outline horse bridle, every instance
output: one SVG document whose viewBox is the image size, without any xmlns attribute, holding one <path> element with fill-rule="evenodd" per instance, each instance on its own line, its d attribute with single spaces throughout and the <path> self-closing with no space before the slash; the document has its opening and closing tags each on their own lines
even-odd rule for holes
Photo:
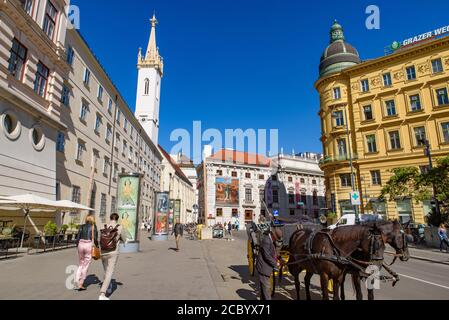
<svg viewBox="0 0 449 320">
<path fill-rule="evenodd" d="M 381 247 L 381 243 L 384 243 L 382 235 L 382 233 L 377 233 L 371 230 L 369 230 L 370 236 L 369 234 L 370 244 L 370 261 L 377 261 L 385 259 L 377 254 Z"/>
</svg>

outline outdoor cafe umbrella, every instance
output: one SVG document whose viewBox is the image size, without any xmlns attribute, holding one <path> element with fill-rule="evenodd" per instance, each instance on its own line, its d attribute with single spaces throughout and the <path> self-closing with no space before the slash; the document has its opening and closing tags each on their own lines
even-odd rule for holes
<svg viewBox="0 0 449 320">
<path fill-rule="evenodd" d="M 8 197 L 0 199 L 0 207 L 12 209 L 22 209 L 25 215 L 24 228 L 22 235 L 21 244 L 21 248 L 23 248 L 24 237 L 26 228 L 27 219 L 30 221 L 36 231 L 39 232 L 39 231 L 30 216 L 30 211 L 36 210 L 43 211 L 48 211 L 52 212 L 54 211 L 71 210 L 75 211 L 86 210 L 92 211 L 92 209 L 80 205 L 69 201 L 62 201 L 60 202 L 54 201 L 41 197 L 31 194 L 27 194 L 25 195 L 21 195 Z"/>
</svg>

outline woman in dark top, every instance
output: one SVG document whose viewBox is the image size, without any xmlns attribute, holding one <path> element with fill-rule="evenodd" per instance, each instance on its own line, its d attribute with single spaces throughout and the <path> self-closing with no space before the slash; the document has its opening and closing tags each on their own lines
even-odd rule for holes
<svg viewBox="0 0 449 320">
<path fill-rule="evenodd" d="M 78 286 L 77 290 L 87 290 L 84 286 L 84 282 L 87 276 L 88 269 L 92 258 L 92 248 L 94 243 L 98 248 L 98 231 L 95 222 L 94 216 L 90 215 L 86 217 L 85 224 L 80 227 L 77 237 L 77 248 L 79 259 L 79 266 L 77 270 L 75 279 Z M 94 235 L 92 240 L 92 228 L 94 228 L 93 235 Z"/>
</svg>

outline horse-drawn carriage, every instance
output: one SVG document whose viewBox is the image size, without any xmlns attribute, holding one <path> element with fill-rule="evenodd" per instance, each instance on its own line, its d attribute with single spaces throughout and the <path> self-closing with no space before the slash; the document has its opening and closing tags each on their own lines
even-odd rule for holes
<svg viewBox="0 0 449 320">
<path fill-rule="evenodd" d="M 272 221 L 262 224 L 251 223 L 247 225 L 248 241 L 247 255 L 250 275 L 255 276 L 255 263 L 259 253 L 259 247 L 264 236 L 274 228 L 280 228 L 283 234 L 282 239 L 277 245 L 277 254 L 280 259 L 280 270 L 273 273 L 271 277 L 272 292 L 274 296 L 276 285 L 276 278 L 290 275 L 294 277 L 298 300 L 300 296 L 299 273 L 306 272 L 305 280 L 307 297 L 310 300 L 310 280 L 313 274 L 319 274 L 321 279 L 321 285 L 323 292 L 323 299 L 328 299 L 328 292 L 334 292 L 334 299 L 344 298 L 344 285 L 346 274 L 351 274 L 357 295 L 357 300 L 362 298 L 360 283 L 362 278 L 369 278 L 375 270 L 369 269 L 370 265 L 387 271 L 391 276 L 378 276 L 377 280 L 391 280 L 394 286 L 399 278 L 384 262 L 384 250 L 387 243 L 396 250 L 395 258 L 400 257 L 402 261 L 407 261 L 409 256 L 403 230 L 397 221 L 391 221 L 378 224 L 374 223 L 363 225 L 343 227 L 332 230 L 325 229 L 320 225 L 305 218 L 298 221 Z M 373 290 L 369 288 L 369 299 L 374 299 Z"/>
</svg>

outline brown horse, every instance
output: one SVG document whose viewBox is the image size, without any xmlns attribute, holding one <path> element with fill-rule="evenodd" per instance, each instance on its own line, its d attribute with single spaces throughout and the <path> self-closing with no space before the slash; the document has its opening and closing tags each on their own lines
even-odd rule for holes
<svg viewBox="0 0 449 320">
<path fill-rule="evenodd" d="M 329 300 L 328 289 L 328 284 L 329 280 L 333 279 L 334 300 L 339 300 L 339 289 L 348 268 L 348 260 L 354 252 L 359 251 L 370 256 L 372 260 L 383 260 L 383 256 L 385 245 L 385 241 L 380 230 L 375 226 L 364 226 L 359 225 L 337 228 L 332 234 L 328 231 L 313 232 L 312 230 L 298 230 L 291 237 L 289 246 L 290 258 L 288 262 L 289 271 L 294 276 L 297 298 L 300 301 L 300 286 L 299 275 L 303 270 L 307 271 L 305 278 L 306 294 L 308 300 L 311 300 L 310 291 L 310 280 L 314 274 L 319 274 L 322 288 L 323 300 Z"/>
<path fill-rule="evenodd" d="M 396 253 L 392 265 L 399 256 L 401 261 L 405 262 L 409 260 L 410 256 L 402 225 L 396 220 L 392 221 L 383 221 L 367 223 L 362 225 L 369 226 L 377 226 L 385 237 L 387 243 L 395 249 Z M 363 296 L 361 288 L 361 279 L 359 270 L 349 270 L 348 273 L 351 273 L 353 286 L 355 288 L 357 300 L 362 300 Z M 362 254 L 359 252 L 355 252 L 352 257 L 360 261 L 364 261 L 369 262 L 370 257 Z M 368 300 L 374 300 L 374 289 L 368 289 Z M 345 301 L 344 280 L 341 289 L 341 299 Z M 344 278 L 345 280 L 346 275 L 345 273 Z"/>
</svg>

